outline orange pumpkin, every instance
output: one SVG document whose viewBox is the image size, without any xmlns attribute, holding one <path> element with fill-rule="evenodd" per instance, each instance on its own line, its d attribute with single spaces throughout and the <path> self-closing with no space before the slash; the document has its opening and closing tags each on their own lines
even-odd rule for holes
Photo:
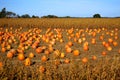
<svg viewBox="0 0 120 80">
<path fill-rule="evenodd" d="M 73 43 L 70 41 L 67 43 L 69 47 L 73 46 Z"/>
<path fill-rule="evenodd" d="M 117 46 L 118 44 L 115 40 L 113 43 L 114 46 Z"/>
<path fill-rule="evenodd" d="M 55 65 L 60 65 L 61 64 L 60 60 L 55 60 Z"/>
<path fill-rule="evenodd" d="M 43 73 L 47 70 L 46 69 L 44 66 L 40 66 L 39 69 L 40 72 Z"/>
<path fill-rule="evenodd" d="M 91 42 L 92 44 L 96 44 L 96 39 L 94 38 L 92 38 Z"/>
<path fill-rule="evenodd" d="M 29 58 L 33 58 L 34 56 L 35 55 L 31 52 L 30 54 L 29 52 Z"/>
<path fill-rule="evenodd" d="M 111 45 L 110 47 L 109 45 L 107 48 L 108 51 L 111 51 L 112 49 Z"/>
<path fill-rule="evenodd" d="M 44 53 L 46 54 L 50 54 L 49 50 L 45 50 Z"/>
<path fill-rule="evenodd" d="M 106 56 L 107 53 L 104 51 L 102 53 L 103 56 Z"/>
<path fill-rule="evenodd" d="M 25 66 L 30 66 L 31 65 L 31 61 L 30 58 L 26 58 L 25 61 Z"/>
<path fill-rule="evenodd" d="M 114 42 L 113 41 L 113 39 L 109 38 L 108 41 L 110 43 Z"/>
<path fill-rule="evenodd" d="M 18 55 L 18 59 L 22 61 L 23 60 L 25 59 L 24 53 L 19 53 Z"/>
<path fill-rule="evenodd" d="M 79 50 L 74 50 L 73 53 L 76 57 L 77 56 L 80 54 Z"/>
<path fill-rule="evenodd" d="M 41 57 L 41 61 L 42 61 L 44 62 L 48 60 L 46 56 L 45 55 Z"/>
<path fill-rule="evenodd" d="M 102 36 L 100 36 L 99 39 L 102 40 L 105 38 Z"/>
<path fill-rule="evenodd" d="M 62 52 L 60 56 L 62 58 L 66 57 L 65 56 L 65 53 Z"/>
<path fill-rule="evenodd" d="M 6 52 L 6 48 L 2 47 L 1 51 L 2 53 Z"/>
<path fill-rule="evenodd" d="M 83 47 L 84 51 L 88 51 L 89 49 L 89 47 L 87 46 L 85 46 Z"/>
<path fill-rule="evenodd" d="M 88 61 L 88 60 L 85 56 L 82 60 L 83 63 L 87 63 Z"/>
<path fill-rule="evenodd" d="M 38 54 L 42 52 L 43 51 L 42 47 L 38 47 L 36 50 L 36 54 L 37 52 Z"/>
<path fill-rule="evenodd" d="M 12 58 L 13 57 L 13 53 L 9 51 L 7 54 L 7 58 Z"/>
<path fill-rule="evenodd" d="M 3 62 L 0 62 L 0 68 L 3 67 Z"/>
<path fill-rule="evenodd" d="M 16 50 L 15 49 L 11 49 L 10 52 L 14 54 L 16 53 Z"/>
<path fill-rule="evenodd" d="M 73 52 L 72 51 L 72 50 L 69 46 L 67 49 L 66 47 L 66 52 L 69 53 Z"/>
<path fill-rule="evenodd" d="M 70 64 L 70 60 L 68 58 L 63 61 L 68 64 L 69 62 Z"/>
<path fill-rule="evenodd" d="M 98 58 L 96 56 L 92 56 L 92 59 L 95 60 Z"/>
</svg>

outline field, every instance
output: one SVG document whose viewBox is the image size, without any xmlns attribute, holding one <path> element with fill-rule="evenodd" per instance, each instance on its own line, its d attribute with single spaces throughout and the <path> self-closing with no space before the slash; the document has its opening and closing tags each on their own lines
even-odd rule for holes
<svg viewBox="0 0 120 80">
<path fill-rule="evenodd" d="M 0 80 L 120 80 L 120 25 L 120 18 L 102 18 L 100 19 L 84 18 L 78 19 L 80 18 L 72 18 L 44 19 L 24 19 L 20 18 L 22 19 L 0 19 Z"/>
</svg>

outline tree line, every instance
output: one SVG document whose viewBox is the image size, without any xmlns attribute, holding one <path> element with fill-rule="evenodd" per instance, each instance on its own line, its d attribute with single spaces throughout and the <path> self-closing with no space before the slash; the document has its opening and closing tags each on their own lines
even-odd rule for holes
<svg viewBox="0 0 120 80">
<path fill-rule="evenodd" d="M 35 16 L 35 15 L 30 16 L 29 14 L 25 14 L 21 15 L 21 16 L 11 11 L 7 11 L 6 8 L 3 8 L 0 12 L 0 18 L 40 18 L 39 16 Z M 42 16 L 41 18 L 74 18 L 69 16 L 59 17 L 55 15 L 48 15 L 46 16 Z M 101 18 L 101 15 L 99 14 L 95 14 L 94 13 L 93 18 Z"/>
</svg>

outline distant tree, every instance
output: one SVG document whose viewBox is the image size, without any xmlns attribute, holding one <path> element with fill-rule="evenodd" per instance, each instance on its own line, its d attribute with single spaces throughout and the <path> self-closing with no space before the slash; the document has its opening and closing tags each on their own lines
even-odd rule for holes
<svg viewBox="0 0 120 80">
<path fill-rule="evenodd" d="M 25 14 L 20 17 L 22 18 L 30 18 L 29 14 Z"/>
<path fill-rule="evenodd" d="M 32 18 L 39 18 L 39 16 L 32 15 Z"/>
<path fill-rule="evenodd" d="M 3 8 L 0 13 L 0 18 L 5 18 L 6 16 L 6 8 Z"/>
<path fill-rule="evenodd" d="M 16 13 L 9 11 L 6 12 L 6 17 L 10 18 L 11 17 L 16 17 Z"/>
<path fill-rule="evenodd" d="M 70 18 L 70 16 L 66 16 L 63 18 Z"/>
<path fill-rule="evenodd" d="M 45 16 L 40 17 L 42 18 L 58 18 L 58 16 L 52 15 L 49 15 Z"/>
<path fill-rule="evenodd" d="M 17 16 L 16 14 L 17 18 L 21 18 L 21 17 L 18 13 Z"/>
<path fill-rule="evenodd" d="M 95 14 L 94 13 L 93 18 L 101 18 L 101 15 L 99 14 Z"/>
</svg>

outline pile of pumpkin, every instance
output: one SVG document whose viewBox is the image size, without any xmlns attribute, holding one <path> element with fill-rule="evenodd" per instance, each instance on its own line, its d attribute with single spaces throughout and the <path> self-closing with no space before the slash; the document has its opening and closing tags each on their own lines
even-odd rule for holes
<svg viewBox="0 0 120 80">
<path fill-rule="evenodd" d="M 78 56 L 81 54 L 80 50 L 76 49 L 73 50 L 72 47 L 74 43 L 80 44 L 83 45 L 83 50 L 85 51 L 89 51 L 89 44 L 97 45 L 96 44 L 96 35 L 100 33 L 103 33 L 99 35 L 99 40 L 103 42 L 102 43 L 103 47 L 105 47 L 107 51 L 112 51 L 112 49 L 111 45 L 115 46 L 114 47 L 118 46 L 118 41 L 117 43 L 118 37 L 119 39 L 118 32 L 119 30 L 116 28 L 112 30 L 108 31 L 109 30 L 105 28 L 91 29 L 88 28 L 84 29 L 76 29 L 72 28 L 68 29 L 55 28 L 53 29 L 49 28 L 45 30 L 47 31 L 43 31 L 43 29 L 36 28 L 32 28 L 27 31 L 22 31 L 25 30 L 21 27 L 17 29 L 13 30 L 12 26 L 10 29 L 6 29 L 0 28 L 0 43 L 1 49 L 0 49 L 2 53 L 6 53 L 7 58 L 12 58 L 17 56 L 19 61 L 24 61 L 26 66 L 30 66 L 31 64 L 31 59 L 35 56 L 33 52 L 30 52 L 28 57 L 26 59 L 25 56 L 25 50 L 29 49 L 30 46 L 37 54 L 44 53 L 48 55 L 51 53 L 54 53 L 56 57 L 57 56 L 60 56 L 60 58 L 64 58 L 67 52 L 68 53 L 73 53 L 74 56 Z M 65 45 L 64 50 L 65 48 L 65 52 L 60 52 L 60 50 L 59 49 L 55 50 L 53 46 L 57 43 L 55 42 L 59 42 L 59 44 L 63 44 L 64 43 Z M 44 55 L 41 57 L 41 61 L 44 62 L 48 61 L 48 59 L 46 55 Z M 88 58 L 85 57 L 81 59 L 83 63 L 87 63 L 88 62 Z M 92 36 L 91 42 L 89 42 L 85 39 L 87 39 L 86 34 L 90 36 Z M 107 39 L 109 40 L 108 41 L 104 41 L 105 35 L 109 35 L 111 37 Z M 66 63 L 70 63 L 70 59 L 67 58 L 63 61 Z M 101 53 L 104 57 L 107 53 L 105 50 Z M 41 42 L 41 41 L 47 44 L 49 46 L 44 45 L 40 46 Z M 92 57 L 93 60 L 96 60 L 97 58 L 94 54 Z M 67 36 L 63 36 L 64 33 L 62 32 L 65 32 Z M 64 39 L 64 37 L 67 37 L 67 40 Z M 119 48 L 118 53 L 120 53 L 120 49 Z M 40 68 L 44 71 L 43 67 Z M 1 62 L 0 64 L 2 64 Z"/>
</svg>

